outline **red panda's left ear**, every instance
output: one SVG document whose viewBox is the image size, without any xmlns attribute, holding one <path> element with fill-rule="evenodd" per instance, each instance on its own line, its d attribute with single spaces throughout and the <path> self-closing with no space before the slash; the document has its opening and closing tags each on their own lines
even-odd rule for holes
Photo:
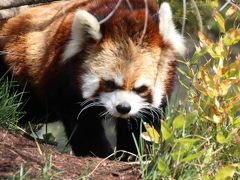
<svg viewBox="0 0 240 180">
<path fill-rule="evenodd" d="M 186 50 L 185 43 L 183 36 L 176 30 L 172 17 L 172 12 L 170 7 L 168 3 L 165 2 L 161 4 L 159 12 L 159 29 L 160 33 L 163 38 L 163 40 L 171 45 L 176 53 L 180 55 L 184 55 Z"/>
<path fill-rule="evenodd" d="M 65 61 L 75 55 L 79 52 L 81 51 L 81 45 L 85 42 L 90 39 L 99 40 L 101 39 L 102 35 L 100 31 L 100 25 L 96 17 L 84 10 L 78 10 L 75 14 L 74 18 L 73 19 L 71 30 L 71 39 L 68 43 L 63 54 L 63 61 Z"/>
</svg>

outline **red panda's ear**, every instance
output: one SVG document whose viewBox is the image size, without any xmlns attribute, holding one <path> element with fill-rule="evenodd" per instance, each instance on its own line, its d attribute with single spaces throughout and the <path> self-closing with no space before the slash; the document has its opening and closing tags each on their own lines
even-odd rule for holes
<svg viewBox="0 0 240 180">
<path fill-rule="evenodd" d="M 183 36 L 176 30 L 172 17 L 172 12 L 170 7 L 168 3 L 165 2 L 161 4 L 159 11 L 159 29 L 160 33 L 163 38 L 163 40 L 171 45 L 176 53 L 180 55 L 184 55 L 186 50 L 185 43 Z"/>
<path fill-rule="evenodd" d="M 67 45 L 63 54 L 63 61 L 65 61 L 75 55 L 79 52 L 81 51 L 81 45 L 85 42 L 90 39 L 99 40 L 101 39 L 102 35 L 100 31 L 100 25 L 96 17 L 84 10 L 78 10 L 75 14 L 74 18 L 73 19 L 71 30 L 71 38 Z"/>
</svg>

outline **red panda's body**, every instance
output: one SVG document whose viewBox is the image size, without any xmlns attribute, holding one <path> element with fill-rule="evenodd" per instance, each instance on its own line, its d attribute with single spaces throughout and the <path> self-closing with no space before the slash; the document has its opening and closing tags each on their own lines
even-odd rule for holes
<svg viewBox="0 0 240 180">
<path fill-rule="evenodd" d="M 183 53 L 184 47 L 182 38 L 176 31 L 173 25 L 171 11 L 167 3 L 163 4 L 158 13 L 156 5 L 148 4 L 148 14 L 146 18 L 146 5 L 143 0 L 120 1 L 116 0 L 95 0 L 91 1 L 75 0 L 68 2 L 59 2 L 30 9 L 7 21 L 0 29 L 0 50 L 3 54 L 0 58 L 0 65 L 11 69 L 12 75 L 24 86 L 27 82 L 27 88 L 42 106 L 47 106 L 49 113 L 55 114 L 62 120 L 74 151 L 78 155 L 85 155 L 91 153 L 104 157 L 112 153 L 114 148 L 136 152 L 135 145 L 132 139 L 132 132 L 139 137 L 140 118 L 150 122 L 157 119 L 158 113 L 156 109 L 163 105 L 165 97 L 170 95 L 174 83 L 175 67 L 175 55 Z M 113 12 L 117 2 L 121 3 L 117 10 Z M 107 17 L 112 12 L 111 16 Z"/>
</svg>

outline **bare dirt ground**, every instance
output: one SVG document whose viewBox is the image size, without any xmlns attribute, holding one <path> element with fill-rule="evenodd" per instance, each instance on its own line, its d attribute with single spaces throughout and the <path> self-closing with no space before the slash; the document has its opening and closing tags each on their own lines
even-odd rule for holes
<svg viewBox="0 0 240 180">
<path fill-rule="evenodd" d="M 60 153 L 52 147 L 48 145 L 40 145 L 40 151 L 37 147 L 37 143 L 19 134 L 14 134 L 4 129 L 0 128 L 0 179 L 6 179 L 10 177 L 19 177 L 20 174 L 28 179 L 46 179 L 46 177 L 53 177 L 53 179 L 80 179 L 84 177 L 88 177 L 90 179 L 106 180 L 119 179 L 127 179 L 132 180 L 141 178 L 137 165 L 130 165 L 126 163 L 117 161 L 104 160 L 99 158 L 89 157 L 78 157 L 67 154 Z"/>
</svg>

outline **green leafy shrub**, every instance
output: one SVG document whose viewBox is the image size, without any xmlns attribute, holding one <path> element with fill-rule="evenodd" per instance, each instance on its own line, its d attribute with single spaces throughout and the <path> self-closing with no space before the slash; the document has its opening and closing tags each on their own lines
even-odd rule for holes
<svg viewBox="0 0 240 180">
<path fill-rule="evenodd" d="M 235 177 L 236 179 L 240 177 L 240 79 L 240 54 L 239 50 L 240 34 L 239 24 L 235 23 L 233 28 L 226 30 L 225 25 L 225 21 L 220 13 L 216 12 L 213 17 L 219 27 L 220 35 L 218 41 L 213 41 L 200 32 L 198 33 L 200 42 L 200 46 L 196 46 L 196 51 L 189 61 L 178 61 L 185 66 L 178 71 L 183 75 L 184 79 L 179 79 L 180 83 L 187 89 L 187 97 L 176 107 L 171 107 L 164 121 L 162 121 L 161 133 L 159 134 L 150 127 L 146 126 L 148 137 L 154 144 L 152 148 L 151 162 L 140 166 L 143 173 L 143 178 L 148 179 L 170 178 L 177 179 L 227 179 Z M 142 136 L 146 139 L 146 133 Z"/>
</svg>

